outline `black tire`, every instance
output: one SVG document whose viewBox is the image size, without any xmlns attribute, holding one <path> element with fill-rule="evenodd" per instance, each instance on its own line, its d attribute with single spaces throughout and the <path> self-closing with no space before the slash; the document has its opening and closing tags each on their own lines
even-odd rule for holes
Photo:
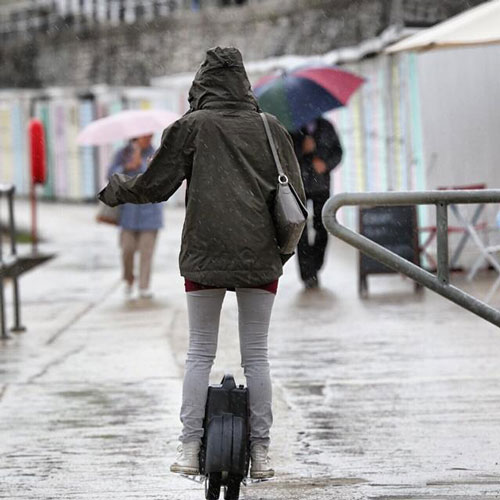
<svg viewBox="0 0 500 500">
<path fill-rule="evenodd" d="M 205 496 L 206 500 L 218 500 L 220 496 L 221 480 L 221 473 L 210 473 L 207 480 L 206 487 Z"/>
<path fill-rule="evenodd" d="M 240 491 L 241 482 L 242 478 L 239 476 L 234 475 L 230 475 L 228 479 L 227 485 L 225 489 L 225 493 L 224 498 L 226 500 L 238 500 Z"/>
</svg>

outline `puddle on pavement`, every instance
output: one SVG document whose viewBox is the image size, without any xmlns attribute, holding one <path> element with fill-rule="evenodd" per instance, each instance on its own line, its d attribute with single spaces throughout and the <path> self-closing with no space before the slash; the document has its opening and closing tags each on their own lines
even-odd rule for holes
<svg viewBox="0 0 500 500">
<path fill-rule="evenodd" d="M 243 490 L 246 498 L 250 500 L 290 500 L 312 498 L 316 500 L 326 499 L 330 500 L 337 496 L 332 495 L 332 488 L 350 487 L 360 485 L 367 483 L 366 479 L 354 477 L 337 478 L 333 477 L 317 478 L 306 478 L 294 477 L 293 479 L 285 480 L 277 480 L 264 483 L 261 485 L 253 485 L 247 489 Z M 349 498 L 353 499 L 355 498 L 352 494 Z"/>
<path fill-rule="evenodd" d="M 304 290 L 297 294 L 293 303 L 297 308 L 306 308 L 309 310 L 327 309 L 328 310 L 335 306 L 337 299 L 335 293 L 327 289 L 321 289 Z"/>
</svg>

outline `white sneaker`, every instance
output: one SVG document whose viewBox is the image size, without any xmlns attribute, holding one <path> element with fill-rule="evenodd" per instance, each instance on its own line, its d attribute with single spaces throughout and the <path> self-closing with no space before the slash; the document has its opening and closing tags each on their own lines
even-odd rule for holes
<svg viewBox="0 0 500 500">
<path fill-rule="evenodd" d="M 268 447 L 260 444 L 256 444 L 251 447 L 251 460 L 250 477 L 253 479 L 268 479 L 273 477 L 275 473 L 271 465 L 270 458 L 268 455 Z"/>
<path fill-rule="evenodd" d="M 133 297 L 133 286 L 127 283 L 125 283 L 124 290 L 124 296 L 126 300 L 131 300 Z"/>
<path fill-rule="evenodd" d="M 139 297 L 142 299 L 149 299 L 153 298 L 153 294 L 150 288 L 147 289 L 139 289 Z"/>
<path fill-rule="evenodd" d="M 171 472 L 189 475 L 199 475 L 199 458 L 200 444 L 197 440 L 192 442 L 178 444 L 177 452 L 178 452 L 175 462 L 170 467 Z"/>
</svg>

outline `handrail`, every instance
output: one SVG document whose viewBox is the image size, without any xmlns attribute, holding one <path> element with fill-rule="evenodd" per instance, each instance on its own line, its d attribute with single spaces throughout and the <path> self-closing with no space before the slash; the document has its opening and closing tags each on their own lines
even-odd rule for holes
<svg viewBox="0 0 500 500">
<path fill-rule="evenodd" d="M 500 190 L 455 190 L 439 191 L 434 191 L 346 193 L 336 195 L 329 199 L 323 208 L 322 215 L 324 225 L 330 233 L 357 248 L 365 254 L 390 268 L 411 278 L 422 285 L 445 297 L 464 308 L 500 327 L 500 311 L 470 295 L 449 283 L 448 240 L 448 226 L 447 207 L 451 204 L 500 203 Z M 390 206 L 392 205 L 436 205 L 436 212 L 438 267 L 436 276 L 365 237 L 351 230 L 339 223 L 336 217 L 338 210 L 344 206 Z"/>
<path fill-rule="evenodd" d="M 3 231 L 0 229 L 0 319 L 1 339 L 5 339 L 9 338 L 6 327 L 4 292 L 4 275 L 7 268 L 15 266 L 18 261 L 17 252 L 16 233 L 14 213 L 14 202 L 15 186 L 12 185 L 0 184 L 0 198 L 7 197 L 8 205 L 8 220 L 10 244 L 10 255 L 4 257 L 3 252 Z M 20 304 L 18 275 L 14 273 L 11 277 L 13 286 L 14 324 L 12 331 L 23 331 L 26 329 L 21 325 L 20 314 Z"/>
</svg>

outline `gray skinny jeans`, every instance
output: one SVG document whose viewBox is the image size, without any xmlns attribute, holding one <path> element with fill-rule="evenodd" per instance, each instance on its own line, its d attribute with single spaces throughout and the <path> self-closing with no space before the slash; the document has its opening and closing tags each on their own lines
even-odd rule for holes
<svg viewBox="0 0 500 500">
<path fill-rule="evenodd" d="M 272 414 L 272 390 L 269 365 L 267 340 L 271 313 L 275 297 L 273 293 L 261 289 L 249 288 L 236 288 L 238 307 L 241 362 L 249 390 L 251 442 L 269 446 L 269 434 L 273 419 Z M 201 440 L 203 433 L 203 424 L 210 371 L 216 355 L 220 315 L 226 289 L 207 289 L 187 293 L 190 340 L 185 367 L 181 413 L 180 417 L 183 427 L 180 441 L 184 443 Z"/>
</svg>

